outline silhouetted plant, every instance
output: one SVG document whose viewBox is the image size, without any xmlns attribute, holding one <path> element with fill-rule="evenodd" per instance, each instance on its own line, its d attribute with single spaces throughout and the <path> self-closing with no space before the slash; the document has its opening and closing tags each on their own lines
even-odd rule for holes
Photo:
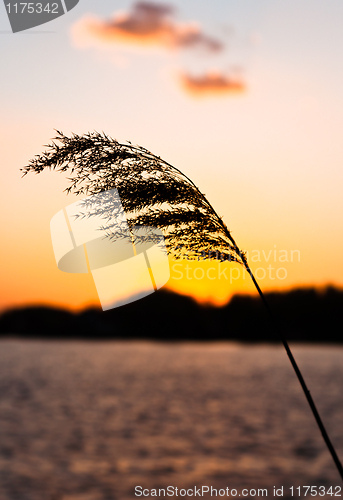
<svg viewBox="0 0 343 500">
<path fill-rule="evenodd" d="M 176 257 L 187 255 L 188 260 L 198 258 L 200 254 L 215 258 L 214 251 L 224 260 L 234 261 L 244 265 L 247 257 L 237 246 L 224 222 L 217 214 L 209 202 L 190 179 L 179 170 L 144 148 L 130 144 L 121 144 L 106 135 L 95 132 L 81 136 L 74 134 L 70 138 L 57 131 L 58 134 L 46 152 L 30 161 L 23 171 L 24 175 L 31 171 L 38 173 L 47 168 L 54 169 L 60 172 L 70 172 L 70 185 L 65 191 L 76 194 L 92 195 L 117 187 L 129 227 L 140 225 L 160 228 L 164 233 L 169 253 Z M 102 207 L 104 218 L 107 211 Z M 110 223 L 105 228 L 110 231 Z M 59 141 L 63 145 L 58 145 L 55 141 Z"/>
<path fill-rule="evenodd" d="M 206 198 L 189 178 L 179 170 L 143 147 L 120 143 L 104 134 L 94 132 L 80 136 L 74 133 L 70 138 L 57 130 L 57 135 L 46 151 L 32 159 L 26 167 L 22 169 L 24 176 L 29 172 L 39 173 L 47 168 L 63 172 L 70 172 L 69 180 L 71 184 L 65 191 L 77 194 L 92 195 L 116 188 L 119 193 L 129 226 L 149 226 L 161 229 L 165 236 L 168 252 L 175 257 L 181 257 L 185 255 L 190 259 L 199 258 L 200 253 L 214 259 L 219 253 L 226 260 L 233 261 L 243 265 L 249 274 L 266 308 L 290 360 L 328 448 L 343 480 L 343 469 L 323 424 L 297 364 L 287 342 L 284 338 L 282 329 L 276 320 L 248 264 L 245 253 L 240 250 L 227 227 Z M 102 206 L 102 213 L 109 222 L 105 228 L 111 238 L 110 209 L 107 213 Z M 54 141 L 60 141 L 60 146 Z"/>
</svg>

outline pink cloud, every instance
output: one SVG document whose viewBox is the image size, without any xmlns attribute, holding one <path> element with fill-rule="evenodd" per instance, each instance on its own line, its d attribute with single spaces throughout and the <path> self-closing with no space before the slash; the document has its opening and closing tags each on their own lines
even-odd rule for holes
<svg viewBox="0 0 343 500">
<path fill-rule="evenodd" d="M 245 83 L 239 79 L 227 76 L 220 72 L 215 72 L 208 72 L 201 76 L 193 76 L 183 73 L 180 76 L 180 82 L 185 91 L 195 97 L 202 97 L 210 95 L 219 95 L 243 93 L 246 89 Z"/>
<path fill-rule="evenodd" d="M 111 20 L 101 20 L 92 16 L 84 17 L 74 25 L 73 30 L 74 39 L 78 43 L 86 43 L 93 39 L 106 44 L 118 43 L 159 46 L 169 49 L 194 48 L 202 48 L 212 52 L 217 52 L 224 48 L 221 42 L 205 34 L 197 23 L 178 23 L 173 20 L 174 8 L 170 5 L 145 2 L 138 2 L 132 6 L 131 11 L 115 14 Z"/>
</svg>

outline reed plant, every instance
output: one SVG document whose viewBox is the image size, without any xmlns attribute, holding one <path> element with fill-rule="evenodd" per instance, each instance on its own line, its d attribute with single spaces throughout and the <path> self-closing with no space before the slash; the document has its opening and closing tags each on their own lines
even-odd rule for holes
<svg viewBox="0 0 343 500">
<path fill-rule="evenodd" d="M 56 136 L 46 151 L 32 159 L 22 170 L 24 176 L 30 172 L 41 173 L 45 168 L 68 173 L 70 185 L 66 188 L 67 193 L 78 195 L 92 195 L 117 188 L 129 227 L 140 226 L 148 226 L 161 229 L 165 237 L 168 253 L 175 258 L 199 259 L 199 255 L 205 255 L 212 260 L 220 255 L 222 260 L 236 262 L 243 266 L 250 276 L 264 304 L 275 331 L 284 347 L 326 444 L 342 479 L 343 475 L 342 465 L 332 444 L 310 393 L 285 337 L 284 329 L 275 317 L 249 266 L 245 252 L 239 248 L 222 218 L 217 213 L 205 196 L 184 173 L 147 149 L 130 143 L 122 144 L 103 133 L 93 132 L 81 136 L 76 134 L 69 137 L 58 131 Z M 105 210 L 104 214 L 107 221 L 105 227 L 108 238 L 114 237 L 111 228 L 110 211 Z"/>
</svg>

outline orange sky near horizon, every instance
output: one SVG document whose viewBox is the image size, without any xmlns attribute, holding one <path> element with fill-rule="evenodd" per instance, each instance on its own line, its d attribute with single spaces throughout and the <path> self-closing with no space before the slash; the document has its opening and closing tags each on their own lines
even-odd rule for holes
<svg viewBox="0 0 343 500">
<path fill-rule="evenodd" d="M 2 175 L 0 198 L 2 243 L 0 247 L 1 267 L 0 309 L 42 304 L 78 309 L 99 304 L 92 276 L 62 273 L 56 266 L 50 236 L 50 219 L 61 209 L 77 199 L 62 192 L 68 186 L 67 175 L 48 172 L 21 178 L 20 168 L 42 151 L 54 135 L 54 127 L 67 134 L 101 130 L 122 142 L 129 140 L 147 148 L 184 172 L 193 180 L 223 218 L 240 248 L 248 252 L 249 262 L 263 291 L 286 290 L 296 287 L 335 285 L 343 288 L 343 269 L 341 258 L 343 247 L 342 146 L 341 133 L 343 125 L 343 75 L 337 49 L 343 41 L 339 17 L 343 10 L 341 4 L 333 0 L 327 9 L 315 0 L 309 17 L 305 0 L 282 2 L 277 6 L 270 0 L 263 0 L 263 11 L 256 26 L 251 18 L 243 38 L 250 48 L 236 51 L 234 38 L 222 54 L 197 55 L 189 52 L 161 50 L 150 52 L 141 45 L 136 52 L 129 46 L 75 46 L 72 29 L 88 14 L 109 20 L 114 8 L 108 3 L 98 7 L 87 0 L 68 14 L 53 22 L 55 33 L 1 36 L 5 73 L 0 85 L 2 103 L 0 164 Z M 239 265 L 210 262 L 171 262 L 171 277 L 166 288 L 190 296 L 203 303 L 225 304 L 234 293 L 255 293 L 252 282 Z M 171 27 L 196 21 L 201 28 L 196 44 L 224 38 L 219 28 L 222 19 L 235 20 L 239 34 L 252 3 L 245 0 L 232 11 L 217 0 L 210 17 L 207 3 L 177 2 L 179 17 Z M 180 73 L 205 80 L 209 73 L 229 78 L 236 60 L 242 62 L 246 91 L 239 93 L 213 93 L 210 87 L 201 100 L 184 92 L 179 80 Z M 128 14 L 133 4 L 125 1 L 117 7 Z M 253 34 L 259 43 L 246 42 Z M 0 28 L 6 30 L 5 19 L 1 19 Z M 295 13 L 302 13 L 301 24 Z"/>
</svg>

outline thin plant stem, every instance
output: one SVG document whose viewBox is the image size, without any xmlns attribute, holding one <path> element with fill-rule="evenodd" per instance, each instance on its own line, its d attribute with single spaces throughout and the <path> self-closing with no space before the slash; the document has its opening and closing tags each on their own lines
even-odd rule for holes
<svg viewBox="0 0 343 500">
<path fill-rule="evenodd" d="M 296 361 L 286 340 L 284 337 L 284 330 L 274 315 L 270 307 L 266 298 L 257 282 L 253 273 L 248 263 L 245 255 L 241 255 L 244 267 L 249 274 L 260 297 L 267 311 L 273 327 L 285 349 L 289 359 L 304 393 L 321 433 L 342 480 L 343 480 L 343 468 L 335 449 L 330 439 L 308 388 Z M 230 235 L 230 239 L 237 252 L 241 252 L 231 234 Z"/>
<path fill-rule="evenodd" d="M 279 337 L 279 338 L 283 345 L 304 393 L 321 433 L 328 449 L 336 466 L 342 480 L 343 480 L 343 468 L 338 456 L 322 421 L 312 397 L 296 361 L 287 342 L 284 337 L 283 333 L 283 329 L 275 317 L 270 307 L 266 298 L 258 284 L 245 258 L 244 266 L 251 278 L 268 313 L 273 326 Z"/>
</svg>

